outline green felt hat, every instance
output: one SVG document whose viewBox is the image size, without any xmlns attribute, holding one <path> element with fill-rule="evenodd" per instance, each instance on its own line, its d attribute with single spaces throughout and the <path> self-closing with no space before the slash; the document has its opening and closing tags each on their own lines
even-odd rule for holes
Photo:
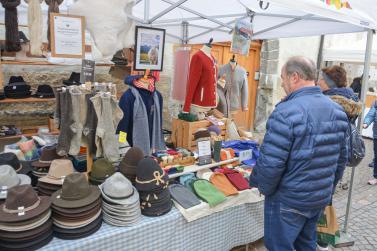
<svg viewBox="0 0 377 251">
<path fill-rule="evenodd" d="M 194 191 L 197 195 L 200 198 L 209 204 L 210 207 L 213 207 L 221 203 L 226 200 L 226 196 L 221 192 L 213 185 L 208 181 L 202 179 L 198 179 L 192 183 L 192 186 Z"/>
</svg>

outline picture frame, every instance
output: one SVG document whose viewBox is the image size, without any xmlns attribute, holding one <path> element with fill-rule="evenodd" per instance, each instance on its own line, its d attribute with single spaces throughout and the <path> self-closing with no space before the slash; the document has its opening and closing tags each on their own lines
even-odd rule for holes
<svg viewBox="0 0 377 251">
<path fill-rule="evenodd" d="M 68 15 L 64 14 L 56 13 L 50 13 L 50 26 L 51 48 L 51 57 L 70 58 L 85 58 L 85 17 L 81 16 Z"/>
<path fill-rule="evenodd" d="M 164 50 L 165 42 L 165 35 L 166 31 L 163 29 L 155 28 L 140 26 L 135 26 L 135 42 L 134 65 L 134 70 L 139 71 L 151 70 L 152 71 L 162 71 L 163 69 Z"/>
</svg>

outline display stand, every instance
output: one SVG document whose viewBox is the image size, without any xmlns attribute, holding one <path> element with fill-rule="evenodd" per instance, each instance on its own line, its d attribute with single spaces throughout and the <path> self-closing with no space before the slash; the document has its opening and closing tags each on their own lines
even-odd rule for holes
<svg viewBox="0 0 377 251">
<path fill-rule="evenodd" d="M 217 166 L 226 165 L 239 160 L 239 158 L 235 158 L 231 159 L 219 162 L 214 162 L 211 164 L 201 166 L 195 165 L 187 166 L 185 167 L 183 172 L 170 175 L 169 176 L 170 179 L 182 176 L 183 175 L 196 172 L 205 169 L 212 168 Z"/>
</svg>

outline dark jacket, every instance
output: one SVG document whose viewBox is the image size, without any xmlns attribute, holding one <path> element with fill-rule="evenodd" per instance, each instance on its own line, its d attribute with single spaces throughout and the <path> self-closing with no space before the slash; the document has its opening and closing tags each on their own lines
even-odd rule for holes
<svg viewBox="0 0 377 251">
<path fill-rule="evenodd" d="M 361 94 L 362 82 L 362 78 L 360 77 L 356 78 L 355 78 L 352 83 L 351 86 L 350 86 L 353 91 L 358 94 L 358 97 L 361 98 Z"/>
<path fill-rule="evenodd" d="M 260 152 L 260 156 L 250 178 L 250 184 L 257 187 L 266 196 L 278 197 L 283 203 L 299 210 L 322 209 L 330 202 L 335 179 L 342 176 L 347 160 L 348 153 L 347 140 L 348 120 L 346 115 L 341 107 L 322 94 L 319 87 L 306 87 L 292 93 L 279 103 L 267 122 L 267 131 Z"/>
<path fill-rule="evenodd" d="M 133 111 L 135 98 L 130 89 L 128 89 L 122 96 L 119 101 L 119 105 L 122 110 L 124 114 L 122 119 L 118 125 L 117 132 L 122 131 L 127 133 L 127 142 L 133 147 L 133 142 L 132 138 L 133 134 Z M 153 115 L 152 111 L 154 106 L 154 101 L 153 97 L 154 93 L 144 89 L 137 88 L 144 103 L 145 104 L 148 116 L 148 120 L 150 133 L 151 143 L 152 141 L 152 131 L 153 127 L 152 125 L 153 119 Z M 156 90 L 158 96 L 161 109 L 163 106 L 163 98 L 161 94 Z M 127 81 L 126 84 L 132 85 L 132 81 Z M 160 121 L 162 121 L 162 111 L 160 114 Z"/>
</svg>

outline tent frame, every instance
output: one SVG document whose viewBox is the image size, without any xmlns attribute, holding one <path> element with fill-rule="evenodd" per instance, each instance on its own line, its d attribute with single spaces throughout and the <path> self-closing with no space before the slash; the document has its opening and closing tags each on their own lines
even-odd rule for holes
<svg viewBox="0 0 377 251">
<path fill-rule="evenodd" d="M 344 22 L 339 21 L 327 18 L 315 17 L 311 14 L 302 16 L 288 15 L 257 13 L 241 3 L 239 3 L 245 7 L 245 13 L 241 13 L 225 15 L 219 15 L 209 16 L 184 6 L 182 5 L 189 0 L 180 0 L 176 2 L 169 0 L 161 0 L 170 5 L 169 7 L 152 17 L 150 17 L 150 0 L 136 0 L 135 5 L 144 2 L 144 19 L 138 18 L 132 15 L 128 15 L 128 17 L 144 25 L 153 27 L 170 26 L 181 26 L 185 23 L 184 28 L 189 30 L 189 27 L 196 27 L 206 29 L 202 32 L 193 36 L 183 37 L 183 31 L 181 37 L 168 33 L 166 35 L 179 40 L 184 44 L 195 38 L 199 37 L 215 30 L 218 31 L 231 33 L 234 30 L 232 25 L 236 20 L 225 23 L 219 20 L 222 18 L 241 18 L 259 16 L 288 18 L 292 19 L 285 22 L 255 33 L 256 36 L 284 26 L 303 20 L 330 21 L 344 23 Z M 198 17 L 162 20 L 157 20 L 177 8 L 184 10 Z M 217 24 L 219 26 L 213 27 L 201 26 L 193 24 L 190 24 L 190 21 L 196 21 L 198 20 L 207 20 Z M 188 32 L 184 33 L 188 35 Z"/>
<path fill-rule="evenodd" d="M 170 6 L 150 19 L 150 0 L 136 0 L 136 5 L 143 1 L 144 1 L 144 21 L 138 18 L 130 15 L 129 18 L 133 19 L 140 23 L 150 26 L 181 26 L 182 32 L 182 36 L 180 37 L 167 33 L 166 35 L 180 40 L 182 44 L 188 44 L 192 39 L 203 35 L 214 30 L 231 33 L 233 29 L 232 25 L 235 21 L 235 20 L 225 23 L 221 22 L 218 18 L 229 18 L 227 17 L 241 18 L 259 16 L 282 17 L 292 19 L 285 22 L 258 32 L 254 35 L 259 35 L 266 32 L 303 20 L 330 21 L 337 21 L 332 19 L 326 18 L 315 17 L 311 14 L 302 16 L 267 14 L 264 13 L 260 14 L 254 12 L 242 4 L 245 7 L 246 13 L 233 14 L 227 15 L 208 16 L 199 12 L 193 10 L 182 5 L 189 0 L 179 0 L 177 3 L 170 0 L 161 0 L 164 2 L 170 4 Z M 363 111 L 361 116 L 359 116 L 358 126 L 358 130 L 361 131 L 363 117 L 364 119 L 365 102 L 367 90 L 368 79 L 370 68 L 373 39 L 373 33 L 376 31 L 369 29 L 364 29 L 368 32 L 364 66 L 361 96 L 361 100 L 363 103 Z M 347 205 L 345 220 L 342 232 L 347 236 L 349 217 L 350 219 L 351 210 L 353 187 L 355 173 L 356 167 L 352 167 L 351 177 Z M 195 17 L 157 21 L 157 20 L 177 7 L 197 16 Z M 198 34 L 189 37 L 189 27 L 199 27 L 199 25 L 190 24 L 190 21 L 194 21 L 196 20 L 208 20 L 219 25 L 219 26 L 211 28 L 204 26 L 200 26 L 206 30 Z M 322 60 L 323 50 L 323 36 L 322 33 L 318 60 Z M 320 66 L 322 62 L 317 62 L 318 66 Z M 343 24 L 345 22 L 338 21 Z M 229 31 L 223 29 L 225 28 Z"/>
</svg>

